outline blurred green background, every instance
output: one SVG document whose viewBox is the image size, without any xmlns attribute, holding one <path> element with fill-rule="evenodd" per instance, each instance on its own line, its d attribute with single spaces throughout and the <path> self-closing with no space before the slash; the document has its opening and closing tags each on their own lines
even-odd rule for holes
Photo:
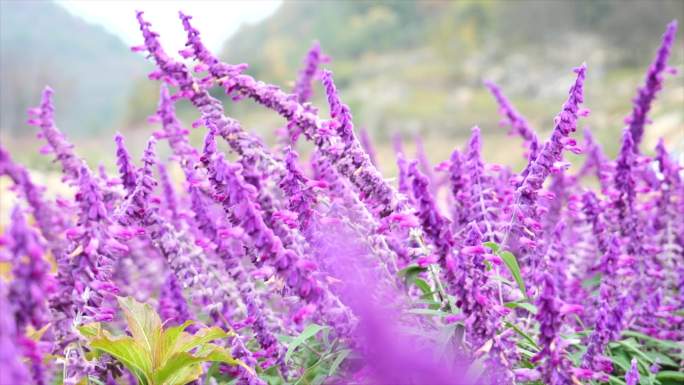
<svg viewBox="0 0 684 385">
<path fill-rule="evenodd" d="M 484 134 L 485 157 L 491 162 L 521 166 L 519 140 L 506 137 L 506 129 L 500 128 L 496 104 L 482 84 L 483 79 L 496 80 L 520 112 L 545 136 L 553 126 L 553 119 L 565 99 L 573 77 L 572 68 L 586 61 L 589 66 L 586 105 L 593 113 L 580 124 L 591 127 L 610 155 L 615 153 L 624 117 L 630 113 L 631 101 L 660 42 L 666 24 L 675 18 L 684 23 L 684 1 L 542 1 L 318 1 L 284 1 L 273 15 L 256 24 L 243 26 L 225 42 L 221 57 L 231 63 L 249 62 L 249 74 L 290 90 L 305 53 L 315 39 L 333 59 L 327 67 L 333 71 L 344 101 L 351 106 L 357 128 L 365 126 L 378 146 L 383 170 L 392 175 L 394 167 L 388 138 L 397 131 L 410 143 L 415 135 L 423 136 L 432 162 L 444 161 L 455 146 L 464 144 L 472 125 L 480 125 Z M 56 91 L 57 123 L 94 167 L 100 163 L 112 168 L 114 156 L 113 136 L 116 131 L 124 132 L 133 151 L 139 153 L 146 138 L 156 127 L 144 121 L 156 108 L 159 83 L 145 79 L 151 67 L 141 55 L 132 53 L 119 38 L 49 2 L 2 1 L 0 45 L 0 138 L 16 158 L 37 170 L 56 170 L 47 157 L 36 154 L 42 144 L 34 138 L 35 128 L 24 125 L 26 108 L 38 104 L 43 84 L 50 84 Z M 668 76 L 651 114 L 654 123 L 648 127 L 643 149 L 648 152 L 659 136 L 665 137 L 669 146 L 684 151 L 684 46 L 681 30 L 669 63 L 680 71 L 679 76 Z M 272 144 L 275 130 L 284 123 L 277 115 L 247 101 L 236 103 L 224 99 L 227 112 Z M 197 116 L 197 112 L 182 102 L 178 111 L 187 127 Z M 320 84 L 316 85 L 314 103 L 326 115 L 327 108 Z M 183 9 L 192 14 L 192 2 L 186 2 Z M 193 140 L 199 141 L 203 132 L 193 132 Z M 217 12 L 226 3 L 216 2 Z"/>
</svg>

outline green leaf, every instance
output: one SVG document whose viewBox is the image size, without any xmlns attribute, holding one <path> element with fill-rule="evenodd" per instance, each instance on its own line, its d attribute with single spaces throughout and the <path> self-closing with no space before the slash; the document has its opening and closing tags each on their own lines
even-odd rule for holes
<svg viewBox="0 0 684 385">
<path fill-rule="evenodd" d="M 676 367 L 678 366 L 678 363 L 676 362 L 671 358 L 667 355 L 657 351 L 646 351 L 645 354 L 654 361 L 659 360 L 661 365 Z"/>
<path fill-rule="evenodd" d="M 130 331 L 134 339 L 149 353 L 152 358 L 152 362 L 157 366 L 160 364 L 157 347 L 162 333 L 162 323 L 160 318 L 152 307 L 148 304 L 141 304 L 131 297 L 118 297 L 118 301 L 126 319 Z"/>
<path fill-rule="evenodd" d="M 177 349 L 178 342 L 182 335 L 188 333 L 183 333 L 186 328 L 193 324 L 193 321 L 188 320 L 181 325 L 168 328 L 162 331 L 162 335 L 156 347 L 156 355 L 159 359 L 159 363 L 162 364 L 172 355 L 180 350 Z"/>
<path fill-rule="evenodd" d="M 599 272 L 591 277 L 582 281 L 582 284 L 581 284 L 583 288 L 591 288 L 599 286 L 601 279 L 602 276 Z"/>
<path fill-rule="evenodd" d="M 104 337 L 95 339 L 90 342 L 90 347 L 104 352 L 115 358 L 119 361 L 138 377 L 139 381 L 145 384 L 150 384 L 151 376 L 153 369 L 151 360 L 144 348 L 139 345 L 137 341 L 127 336 L 114 339 Z"/>
<path fill-rule="evenodd" d="M 499 254 L 501 258 L 505 264 L 508 268 L 510 272 L 524 296 L 529 299 L 526 289 L 525 284 L 522 278 L 519 266 L 516 258 L 510 251 L 504 251 Z"/>
<path fill-rule="evenodd" d="M 183 385 L 200 377 L 202 373 L 202 367 L 198 364 L 205 361 L 204 357 L 197 357 L 185 352 L 180 352 L 172 355 L 165 363 L 163 367 L 155 371 L 153 379 L 154 384 L 174 385 L 176 384 Z"/>
<path fill-rule="evenodd" d="M 427 269 L 416 265 L 410 265 L 403 269 L 398 272 L 397 275 L 404 278 L 404 282 L 407 284 L 411 284 L 415 282 L 419 275 L 420 274 L 427 271 Z"/>
<path fill-rule="evenodd" d="M 612 385 L 626 385 L 625 381 L 615 376 L 611 375 L 609 375 L 609 383 Z"/>
<path fill-rule="evenodd" d="M 656 373 L 656 379 L 664 383 L 668 383 L 679 384 L 684 383 L 684 372 L 672 371 L 668 370 L 664 370 Z"/>
<path fill-rule="evenodd" d="M 36 330 L 30 325 L 27 326 L 26 335 L 28 338 L 36 342 L 39 342 L 42 338 L 46 331 L 50 328 L 51 324 L 52 323 L 48 323 L 40 329 Z"/>
<path fill-rule="evenodd" d="M 618 341 L 617 343 L 627 348 L 637 355 L 638 358 L 645 361 L 649 364 L 653 364 L 653 360 L 640 350 L 638 344 L 633 340 L 627 339 L 629 340 Z M 648 368 L 648 365 L 645 366 Z"/>
<path fill-rule="evenodd" d="M 437 309 L 421 308 L 417 308 L 415 309 L 410 309 L 409 308 L 408 313 L 420 315 L 426 315 L 443 317 L 452 314 Z"/>
<path fill-rule="evenodd" d="M 349 355 L 352 351 L 348 349 L 343 349 L 345 350 L 341 350 L 331 364 L 328 373 L 329 376 L 333 376 L 337 371 L 339 367 L 342 363 Z"/>
<path fill-rule="evenodd" d="M 98 322 L 91 323 L 85 324 L 77 327 L 77 329 L 82 336 L 87 339 L 91 339 L 100 336 L 102 329 L 102 325 Z"/>
<path fill-rule="evenodd" d="M 298 347 L 308 339 L 314 336 L 325 327 L 317 324 L 310 324 L 294 339 L 288 344 L 288 348 L 285 357 L 285 361 L 288 361 L 292 354 L 296 349 Z"/>
<path fill-rule="evenodd" d="M 533 314 L 537 314 L 538 310 L 535 305 L 531 304 L 527 302 L 509 302 L 504 304 L 505 307 L 513 309 L 514 308 L 521 308 Z"/>
<path fill-rule="evenodd" d="M 630 361 L 627 355 L 624 351 L 620 351 L 616 353 L 614 353 L 611 357 L 611 359 L 612 363 L 621 368 L 625 372 L 629 370 L 631 365 L 630 366 Z"/>
<path fill-rule="evenodd" d="M 242 366 L 249 371 L 253 373 L 253 369 L 247 366 L 242 361 L 237 359 L 232 356 L 230 352 L 223 347 L 218 345 L 212 344 L 205 344 L 196 351 L 195 356 L 202 357 L 205 361 L 220 362 L 225 363 L 231 365 L 238 365 Z"/>
<path fill-rule="evenodd" d="M 630 330 L 626 330 L 622 332 L 622 336 L 627 337 L 631 337 L 643 340 L 648 343 L 657 346 L 664 348 L 666 350 L 681 350 L 681 347 L 680 343 L 674 341 L 657 339 L 647 335 L 634 331 Z"/>
<path fill-rule="evenodd" d="M 538 350 L 540 349 L 535 340 L 526 333 L 520 328 L 516 325 L 505 320 L 504 324 L 508 327 L 512 328 L 514 331 L 520 335 L 526 340 L 534 347 Z"/>
<path fill-rule="evenodd" d="M 497 243 L 493 242 L 489 241 L 491 242 L 485 242 L 483 245 L 486 247 L 490 248 L 494 254 L 497 254 L 499 252 L 500 248 L 500 247 Z"/>
<path fill-rule="evenodd" d="M 225 331 L 218 327 L 212 327 L 210 328 L 204 328 L 197 331 L 194 335 L 187 333 L 182 333 L 176 346 L 175 352 L 188 352 L 195 348 L 214 340 L 225 338 L 229 335 Z"/>
<path fill-rule="evenodd" d="M 106 385 L 102 381 L 94 377 L 90 376 L 88 376 L 88 381 L 91 382 L 96 385 Z"/>
<path fill-rule="evenodd" d="M 234 365 L 240 365 L 253 373 L 253 370 L 245 365 L 242 361 L 233 358 L 231 354 L 222 347 L 214 344 L 205 343 L 193 354 L 186 352 L 176 352 L 166 361 L 164 366 L 155 372 L 154 377 L 155 384 L 174 385 L 181 385 L 199 378 L 202 373 L 202 368 L 200 364 L 204 362 L 219 362 Z"/>
<path fill-rule="evenodd" d="M 416 278 L 413 283 L 422 291 L 424 296 L 429 296 L 426 298 L 430 298 L 433 293 L 433 291 L 429 284 L 424 280 L 420 278 Z"/>
</svg>

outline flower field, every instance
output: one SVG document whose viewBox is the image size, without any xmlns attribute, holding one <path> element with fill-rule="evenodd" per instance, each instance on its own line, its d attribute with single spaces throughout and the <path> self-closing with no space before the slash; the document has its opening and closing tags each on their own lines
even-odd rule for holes
<svg viewBox="0 0 684 385">
<path fill-rule="evenodd" d="M 142 154 L 131 155 L 121 134 L 115 135 L 111 151 L 116 154 L 118 175 L 88 165 L 55 124 L 54 91 L 46 86 L 37 106 L 28 111 L 28 122 L 46 146 L 40 151 L 62 167 L 61 192 L 75 192 L 52 198 L 12 156 L 15 149 L 0 146 L 0 176 L 18 199 L 0 238 L 0 308 L 0 385 L 44 384 L 149 385 L 216 384 L 404 384 L 408 385 L 563 384 L 671 385 L 684 383 L 684 166 L 661 139 L 653 156 L 644 156 L 642 139 L 649 126 L 649 112 L 668 76 L 677 75 L 667 61 L 675 45 L 677 21 L 668 24 L 634 100 L 631 114 L 625 119 L 618 157 L 610 160 L 588 129 L 578 135 L 581 120 L 591 112 L 584 104 L 584 87 L 592 63 L 577 66 L 549 138 L 542 138 L 492 81 L 484 84 L 500 107 L 501 123 L 524 142 L 526 166 L 520 170 L 483 160 L 481 128 L 473 126 L 468 144 L 437 165 L 431 164 L 422 145 L 416 160 L 408 158 L 397 135 L 393 160 L 377 156 L 369 136 L 354 126 L 352 112 L 337 89 L 324 48 L 313 44 L 290 91 L 246 75 L 247 64 L 226 64 L 206 48 L 190 16 L 180 13 L 179 27 L 187 33 L 186 48 L 173 55 L 165 51 L 153 26 L 138 12 L 142 44 L 131 49 L 156 67 L 148 78 L 160 86 L 158 108 L 149 118 L 151 135 Z M 270 146 L 225 112 L 223 103 L 209 92 L 222 89 L 234 103 L 254 103 L 283 118 L 276 146 Z M 201 117 L 185 128 L 174 112 L 178 101 L 189 102 Z M 314 82 L 321 82 L 327 98 L 329 115 L 311 103 Z M 384 178 L 377 167 L 396 162 L 397 178 Z M 201 149 L 190 144 L 190 129 L 206 134 Z M 581 156 L 581 167 L 571 167 L 567 152 Z M 301 157 L 295 149 L 305 141 L 313 149 Z M 169 146 L 171 157 L 157 155 L 158 146 Z M 183 172 L 180 181 L 171 170 Z"/>
</svg>

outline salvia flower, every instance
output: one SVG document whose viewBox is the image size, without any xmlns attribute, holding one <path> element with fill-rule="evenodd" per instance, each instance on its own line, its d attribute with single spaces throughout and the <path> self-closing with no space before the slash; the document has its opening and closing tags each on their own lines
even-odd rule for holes
<svg viewBox="0 0 684 385">
<path fill-rule="evenodd" d="M 320 65 L 329 61 L 329 59 L 326 55 L 322 53 L 320 45 L 318 41 L 315 41 L 307 53 L 303 67 L 300 71 L 294 86 L 293 92 L 297 97 L 297 102 L 302 103 L 309 101 L 313 93 L 312 90 L 312 83 L 313 79 L 319 72 Z"/>
<path fill-rule="evenodd" d="M 632 358 L 630 366 L 630 368 L 625 375 L 625 381 L 627 385 L 636 385 L 639 383 L 640 377 L 638 369 L 637 360 L 636 358 Z"/>
<path fill-rule="evenodd" d="M 27 224 L 21 208 L 15 207 L 12 214 L 12 222 L 9 231 L 11 242 L 10 248 L 14 256 L 13 267 L 13 279 L 10 284 L 8 296 L 15 309 L 16 328 L 23 333 L 29 325 L 38 330 L 48 322 L 49 318 L 46 299 L 49 294 L 54 291 L 53 277 L 49 274 L 50 266 L 44 258 L 44 245 L 36 232 Z"/>
<path fill-rule="evenodd" d="M 485 81 L 485 85 L 490 91 L 496 100 L 499 106 L 501 115 L 504 117 L 502 124 L 510 125 L 512 132 L 524 139 L 524 144 L 528 151 L 528 159 L 531 161 L 535 160 L 539 149 L 539 140 L 534 130 L 523 116 L 516 110 L 512 104 L 504 94 L 498 85 L 491 81 Z"/>
<path fill-rule="evenodd" d="M 124 137 L 120 134 L 115 135 L 116 150 L 117 162 L 119 173 L 123 186 L 127 193 L 131 193 L 135 187 L 136 183 L 136 171 L 131 159 L 130 155 L 127 150 L 124 143 Z"/>
<path fill-rule="evenodd" d="M 5 282 L 0 279 L 0 308 L 4 309 L 0 313 L 0 377 L 2 383 L 22 385 L 29 383 L 29 374 L 27 369 L 21 361 L 22 357 L 18 344 L 20 335 L 17 329 L 14 317 L 12 316 L 10 305 L 7 299 L 7 288 Z"/>
<path fill-rule="evenodd" d="M 638 152 L 639 145 L 642 139 L 645 125 L 648 120 L 647 116 L 651 108 L 651 105 L 657 94 L 662 89 L 663 83 L 663 74 L 667 69 L 667 63 L 677 30 L 677 22 L 676 20 L 669 23 L 663 36 L 661 45 L 658 50 L 655 58 L 648 70 L 643 86 L 639 88 L 638 93 L 634 100 L 634 106 L 630 116 L 625 119 L 634 142 L 633 151 Z"/>
</svg>

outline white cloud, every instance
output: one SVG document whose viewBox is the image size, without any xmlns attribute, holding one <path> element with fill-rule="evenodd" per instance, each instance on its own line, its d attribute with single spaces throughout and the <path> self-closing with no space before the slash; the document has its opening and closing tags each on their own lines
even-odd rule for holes
<svg viewBox="0 0 684 385">
<path fill-rule="evenodd" d="M 135 1 L 125 0 L 57 0 L 57 3 L 73 14 L 91 23 L 101 25 L 110 32 L 117 35 L 128 45 L 137 45 L 142 43 L 139 27 L 135 18 L 135 10 L 144 11 L 147 20 L 152 23 L 153 29 L 158 32 L 167 52 L 171 53 L 183 48 L 186 38 L 178 14 L 179 10 L 193 16 L 193 25 L 201 31 L 203 40 L 208 47 L 216 52 L 220 50 L 224 41 L 244 23 L 253 23 L 261 20 L 272 14 L 280 4 L 281 0 L 262 0 L 248 1 L 242 0 L 218 1 L 196 0 L 192 1 L 154 0 L 139 0 Z"/>
</svg>

